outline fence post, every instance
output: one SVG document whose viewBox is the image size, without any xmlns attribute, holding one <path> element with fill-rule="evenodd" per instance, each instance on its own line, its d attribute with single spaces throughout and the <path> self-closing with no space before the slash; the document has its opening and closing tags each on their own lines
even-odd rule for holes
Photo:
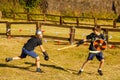
<svg viewBox="0 0 120 80">
<path fill-rule="evenodd" d="M 70 41 L 71 46 L 72 45 L 74 41 L 75 35 L 75 27 L 71 27 L 70 30 L 70 39 L 69 37 Z"/>
<path fill-rule="evenodd" d="M 46 14 L 44 12 L 43 16 L 43 20 L 46 21 Z"/>
<path fill-rule="evenodd" d="M 116 23 L 116 19 L 114 19 L 113 22 L 113 28 L 117 28 Z"/>
<path fill-rule="evenodd" d="M 41 30 L 41 25 L 39 21 L 37 22 L 36 23 L 36 31 Z M 35 33 L 35 35 L 36 35 L 36 34 Z"/>
<path fill-rule="evenodd" d="M 13 20 L 15 20 L 16 14 L 14 11 L 13 16 Z"/>
<path fill-rule="evenodd" d="M 39 28 L 39 22 L 36 22 L 36 32 Z"/>
<path fill-rule="evenodd" d="M 0 21 L 2 17 L 2 11 L 0 11 Z"/>
<path fill-rule="evenodd" d="M 35 30 L 41 30 L 41 23 L 39 22 L 37 22 L 37 29 Z"/>
<path fill-rule="evenodd" d="M 79 18 L 78 17 L 76 18 L 77 26 L 79 26 Z"/>
<path fill-rule="evenodd" d="M 60 15 L 60 25 L 63 25 L 62 15 L 61 17 Z"/>
<path fill-rule="evenodd" d="M 94 17 L 94 24 L 96 27 L 97 23 L 97 18 Z"/>
<path fill-rule="evenodd" d="M 103 33 L 106 39 L 106 40 L 108 44 L 108 29 L 103 29 Z"/>
<path fill-rule="evenodd" d="M 6 34 L 7 38 L 10 38 L 11 37 L 10 33 L 11 35 L 11 31 L 10 24 L 11 23 L 7 22 L 6 30 Z"/>
<path fill-rule="evenodd" d="M 27 20 L 30 21 L 30 14 L 29 16 L 30 12 L 29 14 L 29 8 L 27 8 L 26 11 L 27 16 Z"/>
<path fill-rule="evenodd" d="M 27 20 L 30 21 L 30 16 L 28 11 L 27 16 Z"/>
</svg>

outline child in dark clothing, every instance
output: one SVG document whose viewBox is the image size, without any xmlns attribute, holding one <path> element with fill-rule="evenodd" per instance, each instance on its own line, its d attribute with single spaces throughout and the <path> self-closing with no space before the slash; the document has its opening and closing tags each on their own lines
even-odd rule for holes
<svg viewBox="0 0 120 80">
<path fill-rule="evenodd" d="M 87 59 L 83 64 L 81 68 L 78 73 L 79 74 L 81 74 L 83 72 L 84 68 L 87 64 L 88 63 L 89 63 L 91 59 L 92 61 L 95 56 L 96 56 L 96 57 L 100 62 L 100 64 L 98 70 L 99 75 L 103 75 L 101 68 L 104 62 L 104 60 L 103 53 L 95 48 L 93 44 L 95 40 L 99 40 L 100 39 L 105 40 L 104 35 L 100 33 L 101 28 L 99 27 L 101 26 L 97 26 L 93 28 L 93 33 L 90 34 L 86 36 L 86 39 L 82 40 L 77 43 L 77 47 L 78 46 L 86 41 L 88 41 L 89 39 L 90 43 L 89 50 L 89 54 Z"/>
<path fill-rule="evenodd" d="M 25 43 L 22 49 L 21 55 L 16 57 L 10 58 L 12 57 L 9 57 L 5 59 L 7 63 L 8 62 L 9 62 L 13 60 L 17 60 L 21 59 L 26 58 L 27 55 L 31 56 L 31 57 L 36 59 L 36 67 L 37 65 L 36 71 L 38 72 L 42 72 L 42 70 L 40 68 L 40 59 L 38 55 L 34 52 L 34 48 L 38 46 L 39 46 L 44 56 L 45 61 L 46 60 L 49 60 L 49 57 L 47 53 L 43 47 L 42 44 L 42 39 L 43 35 L 42 34 L 42 30 L 41 32 L 40 30 L 36 32 L 36 36 L 31 37 L 27 42 L 26 45 Z"/>
</svg>

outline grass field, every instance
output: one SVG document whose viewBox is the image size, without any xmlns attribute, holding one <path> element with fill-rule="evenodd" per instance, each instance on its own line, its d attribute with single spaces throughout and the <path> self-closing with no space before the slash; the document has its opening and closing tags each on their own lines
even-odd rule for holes
<svg viewBox="0 0 120 80">
<path fill-rule="evenodd" d="M 99 62 L 95 59 L 89 64 L 87 65 L 83 74 L 79 76 L 77 75 L 76 74 L 81 66 L 82 64 L 85 60 L 88 54 L 88 46 L 82 45 L 78 47 L 74 47 L 72 48 L 59 51 L 57 49 L 68 45 L 59 45 L 55 42 L 51 41 L 45 42 L 44 40 L 46 39 L 43 39 L 43 45 L 48 53 L 50 57 L 54 62 L 54 63 L 50 61 L 44 61 L 43 57 L 41 54 L 41 52 L 38 47 L 37 47 L 35 51 L 40 55 L 41 67 L 41 69 L 45 72 L 43 73 L 37 73 L 35 72 L 36 68 L 34 59 L 28 56 L 28 57 L 22 60 L 14 61 L 7 63 L 5 62 L 5 58 L 8 57 L 10 57 L 19 56 L 21 52 L 21 49 L 23 45 L 27 40 L 29 38 L 22 38 L 24 37 L 17 38 L 13 38 L 9 39 L 5 38 L 1 37 L 3 38 L 0 38 L 0 54 L 1 58 L 0 59 L 0 80 L 119 80 L 120 78 L 120 58 L 119 60 L 120 52 L 120 48 L 110 49 L 109 48 L 104 51 L 105 61 L 104 68 L 103 66 L 103 71 L 104 75 L 103 76 L 99 76 L 97 72 L 97 67 L 98 69 Z M 66 69 L 68 69 L 74 73 L 75 74 L 72 74 L 62 69 L 63 66 Z"/>
<path fill-rule="evenodd" d="M 14 38 L 14 37 L 8 39 L 4 36 L 0 36 L 0 80 L 119 80 L 120 78 L 120 58 L 119 60 L 120 52 L 120 48 L 116 48 L 112 49 L 107 48 L 105 51 L 103 51 L 105 58 L 105 63 L 103 67 L 103 71 L 104 75 L 103 76 L 99 76 L 97 72 L 98 67 L 99 63 L 94 57 L 94 59 L 91 63 L 87 65 L 83 74 L 81 75 L 76 75 L 76 74 L 85 60 L 86 60 L 88 53 L 88 47 L 90 46 L 84 45 L 80 45 L 79 47 L 75 47 L 59 51 L 56 49 L 61 48 L 67 46 L 69 46 L 69 42 L 67 41 L 61 42 L 59 45 L 58 42 L 54 42 L 55 39 L 51 39 L 43 38 L 43 45 L 49 55 L 51 60 L 47 61 L 44 60 L 41 52 L 38 46 L 35 50 L 35 51 L 40 57 L 41 65 L 41 69 L 45 72 L 43 73 L 36 73 L 35 70 L 36 70 L 35 61 L 34 59 L 28 56 L 28 57 L 22 60 L 19 60 L 6 63 L 5 60 L 6 57 L 10 57 L 19 56 L 21 52 L 21 49 L 24 44 L 28 39 L 28 38 L 21 37 L 17 38 L 19 37 Z M 48 35 L 64 37 L 69 38 L 69 28 L 65 29 L 66 28 L 60 28 L 44 26 L 42 29 L 45 30 L 44 35 Z M 28 35 L 29 33 L 34 34 L 35 30 L 30 26 L 28 30 L 27 27 L 24 31 L 24 29 L 20 30 L 21 28 L 21 26 L 14 26 L 13 24 L 12 28 L 13 32 L 11 33 L 20 35 L 23 34 L 25 31 Z M 92 31 L 90 30 L 76 29 L 75 39 L 76 38 L 80 39 L 82 38 L 86 38 L 84 37 Z M 109 37 L 111 41 L 119 41 L 120 39 L 120 34 L 119 32 L 113 33 L 115 32 L 110 32 L 109 34 L 113 37 Z M 1 34 L 2 32 L 4 33 L 6 29 L 5 30 L 5 25 L 1 24 L 0 26 L 4 26 L 0 29 Z M 75 74 L 72 74 L 64 70 L 63 68 L 67 69 L 74 73 Z M 116 34 L 118 35 L 113 35 Z"/>
</svg>

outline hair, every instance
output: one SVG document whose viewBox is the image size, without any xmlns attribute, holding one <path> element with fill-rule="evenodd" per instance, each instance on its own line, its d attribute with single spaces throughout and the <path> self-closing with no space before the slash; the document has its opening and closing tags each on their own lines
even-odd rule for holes
<svg viewBox="0 0 120 80">
<path fill-rule="evenodd" d="M 101 31 L 101 27 L 98 25 L 96 26 L 91 30 L 95 31 L 95 30 L 99 32 Z"/>
</svg>

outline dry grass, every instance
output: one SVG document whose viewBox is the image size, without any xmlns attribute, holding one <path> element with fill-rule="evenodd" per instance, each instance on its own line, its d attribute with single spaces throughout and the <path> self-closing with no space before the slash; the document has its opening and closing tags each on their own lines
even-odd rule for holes
<svg viewBox="0 0 120 80">
<path fill-rule="evenodd" d="M 75 74 L 78 72 L 78 71 L 83 63 L 86 59 L 88 54 L 88 46 L 84 45 L 82 45 L 78 47 L 74 47 L 72 48 L 59 51 L 56 49 L 66 46 L 68 46 L 68 42 L 66 41 L 60 44 L 59 44 L 56 42 L 53 41 L 56 39 L 48 39 L 44 38 L 43 41 L 43 45 L 48 53 L 50 57 L 54 62 L 53 64 L 51 61 L 46 61 L 44 60 L 40 50 L 38 46 L 35 51 L 40 55 L 41 67 L 41 69 L 45 72 L 43 73 L 36 73 L 35 70 L 36 70 L 35 61 L 34 59 L 28 56 L 28 57 L 22 60 L 13 61 L 8 63 L 5 62 L 5 58 L 8 57 L 10 57 L 19 56 L 21 52 L 21 49 L 24 44 L 28 39 L 29 38 L 18 37 L 20 38 L 14 38 L 8 39 L 3 36 L 0 36 L 0 57 L 1 55 L 0 62 L 0 80 L 119 80 L 120 78 L 120 63 L 119 65 L 120 60 L 119 58 L 120 54 L 120 50 L 119 48 L 109 49 L 109 48 L 104 51 L 105 61 L 104 68 L 103 66 L 103 71 L 104 75 L 103 76 L 99 76 L 97 72 L 98 67 L 99 63 L 95 58 L 91 63 L 87 65 L 83 74 L 79 76 Z M 61 28 L 49 27 L 45 26 L 41 28 L 44 30 L 45 30 L 44 35 L 50 35 L 64 37 L 69 37 L 69 29 Z M 85 35 L 89 34 L 91 31 L 92 30 L 87 30 L 87 31 L 79 29 L 77 29 L 76 32 L 76 38 L 85 38 Z M 111 40 L 119 41 L 120 38 L 115 36 L 114 37 L 114 33 L 110 33 L 113 37 L 112 36 Z M 63 70 L 60 66 L 61 66 L 68 69 L 74 73 L 76 73 L 74 74 L 72 74 Z M 17 34 L 22 33 L 22 32 L 18 31 L 21 28 L 17 28 Z M 15 28 L 16 29 L 15 25 L 13 28 Z M 119 33 L 116 34 L 119 36 Z M 16 33 L 16 32 L 14 33 L 15 35 Z"/>
<path fill-rule="evenodd" d="M 78 76 L 79 75 L 69 73 L 63 70 L 60 66 L 62 66 L 65 68 L 70 69 L 71 72 L 77 73 L 82 64 L 85 60 L 88 54 L 88 46 L 82 45 L 80 47 L 76 47 L 59 51 L 57 51 L 57 49 L 69 45 L 59 45 L 51 40 L 45 39 L 43 40 L 44 44 L 44 46 L 48 53 L 51 59 L 53 59 L 56 64 L 55 64 L 50 61 L 44 61 L 43 57 L 41 56 L 41 52 L 38 47 L 37 47 L 35 51 L 40 55 L 41 65 L 41 69 L 46 73 L 36 73 L 35 71 L 36 67 L 34 63 L 34 59 L 30 57 L 26 57 L 28 58 L 22 60 L 14 61 L 7 63 L 5 62 L 5 58 L 8 57 L 12 57 L 20 55 L 21 49 L 23 45 L 27 40 L 27 38 L 22 38 L 13 38 L 9 39 L 5 38 L 0 38 L 0 52 L 1 50 L 0 57 L 1 55 L 0 62 L 0 80 L 119 80 L 120 76 L 119 74 L 120 72 L 120 66 L 119 61 L 120 63 L 119 55 L 120 57 L 120 51 L 118 48 L 114 49 L 107 49 L 104 51 L 105 59 L 105 63 L 103 69 L 104 74 L 103 76 L 99 76 L 97 72 L 97 70 L 99 62 L 95 59 L 87 66 L 86 65 L 85 71 L 82 75 Z M 46 40 L 48 40 L 48 42 L 44 42 Z M 60 65 L 55 65 L 58 64 Z"/>
<path fill-rule="evenodd" d="M 11 27 L 11 35 L 34 35 L 36 30 L 36 26 L 33 24 L 12 24 Z"/>
</svg>

